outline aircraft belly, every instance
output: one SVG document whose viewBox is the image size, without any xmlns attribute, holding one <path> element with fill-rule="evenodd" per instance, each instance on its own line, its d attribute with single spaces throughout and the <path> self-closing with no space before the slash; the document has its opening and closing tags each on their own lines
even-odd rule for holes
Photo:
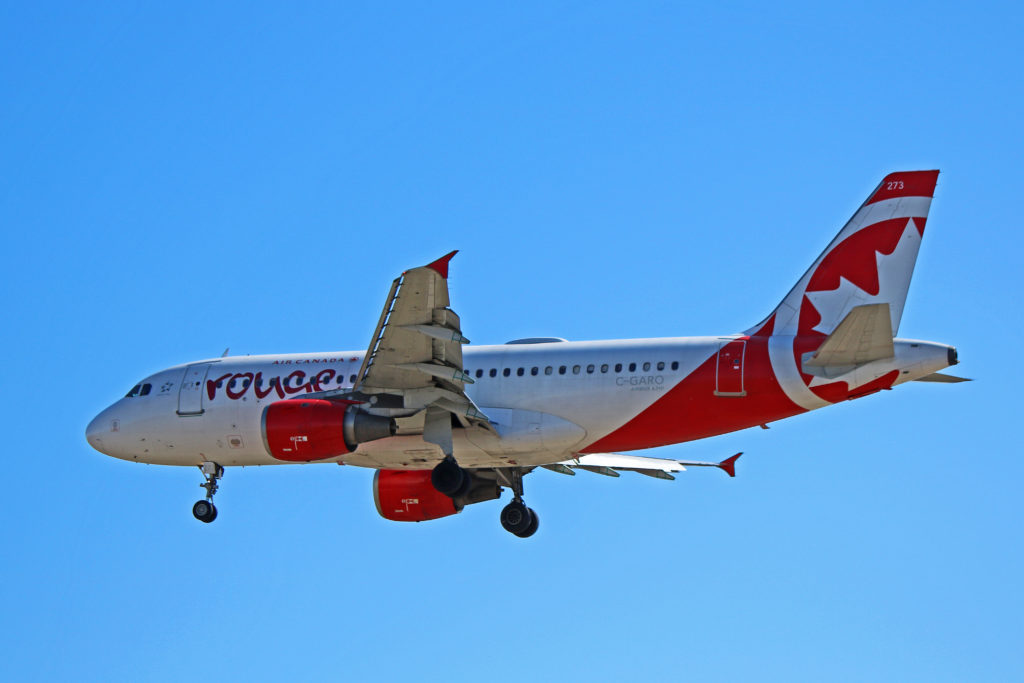
<svg viewBox="0 0 1024 683">
<path fill-rule="evenodd" d="M 543 443 L 538 442 L 532 451 L 523 446 L 518 450 L 498 446 L 498 440 L 490 441 L 480 435 L 490 433 L 480 429 L 456 429 L 453 434 L 453 454 L 461 466 L 468 468 L 484 468 L 534 466 L 564 460 L 568 451 L 565 447 L 558 450 L 547 450 Z M 440 448 L 423 440 L 421 435 L 408 435 L 388 438 L 361 444 L 356 451 L 340 458 L 346 465 L 384 469 L 431 469 L 444 457 Z M 580 439 L 585 433 L 577 427 Z"/>
</svg>

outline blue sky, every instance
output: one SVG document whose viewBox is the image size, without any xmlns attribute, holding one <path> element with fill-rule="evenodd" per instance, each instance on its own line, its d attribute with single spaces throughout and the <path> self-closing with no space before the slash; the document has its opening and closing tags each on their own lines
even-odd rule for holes
<svg viewBox="0 0 1024 683">
<path fill-rule="evenodd" d="M 884 3 L 847 7 L 575 2 L 503 4 L 251 4 L 17 3 L 0 8 L 0 212 L 5 320 L 6 521 L 0 533 L 0 677 L 9 680 L 355 679 L 402 680 L 1007 680 L 1024 678 L 1020 484 L 1024 470 L 1016 451 L 1021 323 L 1018 212 L 1021 178 L 1020 6 L 1016 4 Z M 767 314 L 887 171 L 942 169 L 900 335 L 957 344 L 969 385 L 912 385 L 774 425 L 656 451 L 667 458 L 718 459 L 743 449 L 737 479 L 691 470 L 675 482 L 539 472 L 527 478 L 527 499 L 543 517 L 540 533 L 525 543 L 500 530 L 496 502 L 433 523 L 401 526 L 375 516 L 368 471 L 319 466 L 231 469 L 223 481 L 217 523 L 205 527 L 190 516 L 201 478 L 194 470 L 133 465 L 94 453 L 82 436 L 89 419 L 150 371 L 230 350 L 242 353 L 365 349 L 392 277 L 458 247 L 450 287 L 466 335 L 480 344 L 539 334 L 588 339 L 733 333 Z"/>
</svg>

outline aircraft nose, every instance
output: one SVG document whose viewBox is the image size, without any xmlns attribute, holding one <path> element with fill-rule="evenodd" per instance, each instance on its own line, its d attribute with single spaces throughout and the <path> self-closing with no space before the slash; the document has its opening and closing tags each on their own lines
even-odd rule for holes
<svg viewBox="0 0 1024 683">
<path fill-rule="evenodd" d="M 94 449 L 106 455 L 110 455 L 109 448 L 104 442 L 105 436 L 118 432 L 118 420 L 111 416 L 111 410 L 108 408 L 100 413 L 87 425 L 85 434 L 88 442 Z"/>
</svg>

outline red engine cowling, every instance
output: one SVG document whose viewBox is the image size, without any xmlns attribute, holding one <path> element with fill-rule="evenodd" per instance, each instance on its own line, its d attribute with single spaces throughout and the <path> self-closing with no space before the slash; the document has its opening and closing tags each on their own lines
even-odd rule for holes
<svg viewBox="0 0 1024 683">
<path fill-rule="evenodd" d="M 457 505 L 453 499 L 437 491 L 431 484 L 431 470 L 378 470 L 375 474 L 373 482 L 374 501 L 380 516 L 393 521 L 408 521 L 417 522 L 430 520 L 452 515 L 461 511 L 463 505 Z"/>
<path fill-rule="evenodd" d="M 394 419 L 363 413 L 354 408 L 351 402 L 316 399 L 289 399 L 273 403 L 264 410 L 261 427 L 264 444 L 271 456 L 279 460 L 295 462 L 307 462 L 334 457 L 352 452 L 361 443 L 394 435 L 396 429 Z"/>
</svg>

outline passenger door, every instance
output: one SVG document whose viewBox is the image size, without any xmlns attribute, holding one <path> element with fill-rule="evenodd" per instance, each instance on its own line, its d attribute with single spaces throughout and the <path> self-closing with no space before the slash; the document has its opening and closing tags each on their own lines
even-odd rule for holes
<svg viewBox="0 0 1024 683">
<path fill-rule="evenodd" d="M 211 363 L 205 363 L 187 366 L 179 391 L 179 401 L 177 413 L 179 416 L 200 415 L 204 412 L 203 401 L 203 393 L 205 380 Z"/>
<path fill-rule="evenodd" d="M 744 370 L 745 340 L 734 340 L 722 346 L 718 351 L 715 396 L 745 396 L 744 379 Z"/>
</svg>

